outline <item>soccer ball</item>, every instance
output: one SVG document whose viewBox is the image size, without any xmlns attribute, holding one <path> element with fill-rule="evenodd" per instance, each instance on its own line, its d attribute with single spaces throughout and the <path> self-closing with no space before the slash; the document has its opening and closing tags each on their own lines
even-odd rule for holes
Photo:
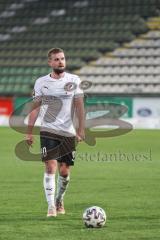
<svg viewBox="0 0 160 240">
<path fill-rule="evenodd" d="M 106 221 L 106 215 L 105 211 L 101 208 L 97 206 L 93 206 L 88 208 L 84 211 L 83 216 L 83 221 L 86 227 L 91 228 L 98 228 L 103 227 Z"/>
</svg>

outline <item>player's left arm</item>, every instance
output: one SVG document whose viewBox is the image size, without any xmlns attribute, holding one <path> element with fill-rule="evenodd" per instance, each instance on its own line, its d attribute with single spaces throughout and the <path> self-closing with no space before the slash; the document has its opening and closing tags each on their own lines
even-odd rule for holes
<svg viewBox="0 0 160 240">
<path fill-rule="evenodd" d="M 84 102 L 83 97 L 79 96 L 79 97 L 74 98 L 74 103 L 76 116 L 78 120 L 78 127 L 76 132 L 77 134 L 76 136 L 78 141 L 81 141 L 85 139 L 85 117 Z"/>
</svg>

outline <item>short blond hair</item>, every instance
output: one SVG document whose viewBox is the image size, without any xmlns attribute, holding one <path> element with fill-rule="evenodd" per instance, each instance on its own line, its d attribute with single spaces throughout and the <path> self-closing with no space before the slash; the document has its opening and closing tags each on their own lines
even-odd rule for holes
<svg viewBox="0 0 160 240">
<path fill-rule="evenodd" d="M 52 54 L 56 54 L 62 52 L 64 53 L 64 50 L 60 48 L 53 48 L 49 50 L 47 55 L 49 60 L 50 58 L 51 60 Z"/>
</svg>

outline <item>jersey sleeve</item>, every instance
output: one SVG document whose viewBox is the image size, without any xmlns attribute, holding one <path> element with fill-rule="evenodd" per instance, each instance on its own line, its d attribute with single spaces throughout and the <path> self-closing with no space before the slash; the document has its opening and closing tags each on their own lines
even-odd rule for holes
<svg viewBox="0 0 160 240">
<path fill-rule="evenodd" d="M 79 97 L 83 97 L 84 96 L 83 89 L 81 87 L 81 81 L 79 77 L 78 78 L 77 76 L 76 80 L 75 84 L 76 82 L 76 87 L 74 91 L 74 96 L 75 98 Z"/>
<path fill-rule="evenodd" d="M 33 101 L 41 101 L 42 95 L 41 88 L 41 84 L 39 80 L 40 79 L 37 79 L 34 86 L 33 93 Z"/>
</svg>

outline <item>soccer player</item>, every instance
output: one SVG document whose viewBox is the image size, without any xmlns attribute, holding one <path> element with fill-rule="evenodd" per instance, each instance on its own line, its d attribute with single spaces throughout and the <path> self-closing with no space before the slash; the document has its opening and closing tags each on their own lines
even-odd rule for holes
<svg viewBox="0 0 160 240">
<path fill-rule="evenodd" d="M 83 141 L 85 136 L 84 125 L 84 115 L 83 92 L 80 86 L 80 81 L 79 76 L 65 72 L 66 63 L 64 51 L 59 48 L 54 48 L 48 51 L 48 65 L 52 68 L 52 72 L 45 76 L 38 78 L 35 83 L 34 89 L 34 93 L 32 110 L 29 116 L 26 140 L 28 145 L 31 146 L 34 141 L 32 133 L 33 128 L 38 116 L 40 116 L 41 122 L 40 137 L 42 156 L 42 160 L 45 164 L 45 170 L 43 183 L 47 202 L 48 202 L 48 208 L 47 217 L 54 217 L 58 214 L 65 214 L 64 204 L 63 200 L 70 178 L 70 166 L 75 164 L 74 163 L 75 140 L 77 142 Z M 73 120 L 73 116 L 76 116 L 77 127 L 74 127 Z M 58 168 L 57 188 L 56 189 L 55 175 Z"/>
</svg>

